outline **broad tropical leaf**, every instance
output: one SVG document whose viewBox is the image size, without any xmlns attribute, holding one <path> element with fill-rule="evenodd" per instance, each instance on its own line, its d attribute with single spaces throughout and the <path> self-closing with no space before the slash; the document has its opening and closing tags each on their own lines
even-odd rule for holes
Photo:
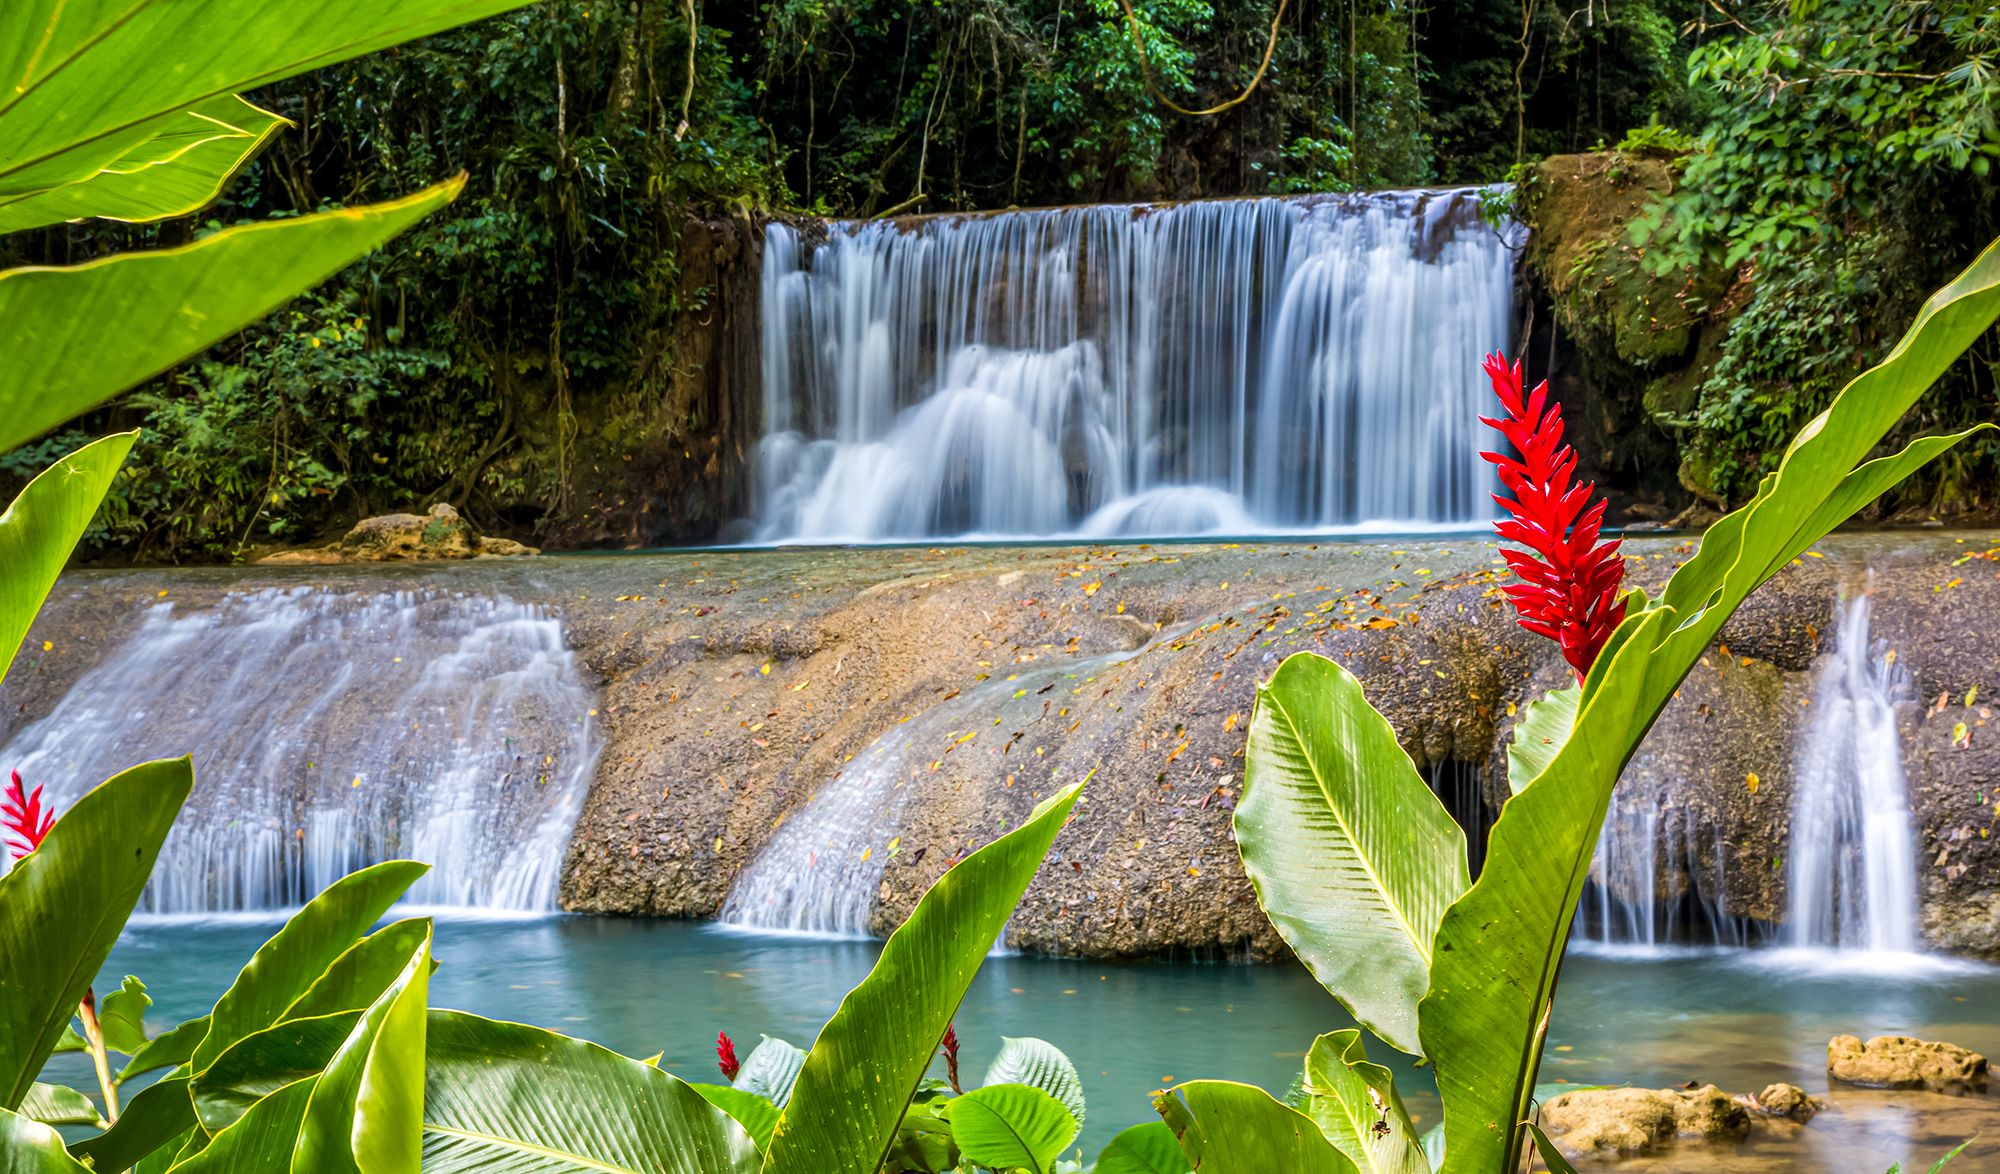
<svg viewBox="0 0 2000 1174">
<path fill-rule="evenodd" d="M 1091 1174 L 1192 1174 L 1186 1158 L 1171 1128 L 1162 1121 L 1133 1126 L 1117 1134 L 1100 1153 Z"/>
<path fill-rule="evenodd" d="M 149 1154 L 169 1144 L 195 1126 L 196 1120 L 188 1092 L 188 1080 L 183 1076 L 169 1076 L 141 1090 L 127 1101 L 118 1121 L 105 1132 L 72 1144 L 69 1151 L 79 1159 L 88 1159 L 98 1171 L 129 1170 Z"/>
<path fill-rule="evenodd" d="M 0 1107 L 0 1174 L 91 1174 L 90 1170 L 74 1159 L 65 1151 L 61 1135 L 52 1127 Z"/>
<path fill-rule="evenodd" d="M 781 1109 L 788 1104 L 807 1055 L 804 1051 L 781 1039 L 765 1036 L 743 1062 L 733 1083 L 737 1089 L 765 1098 Z"/>
<path fill-rule="evenodd" d="M 432 965 L 431 939 L 428 931 L 399 975 L 364 1012 L 316 1082 L 300 1128 L 292 1165 L 295 1174 L 406 1174 L 419 1168 L 422 1149 L 428 986 Z"/>
<path fill-rule="evenodd" d="M 287 121 L 230 93 L 179 110 L 160 122 L 155 134 L 96 172 L 76 182 L 38 192 L 0 198 L 0 234 L 87 217 L 143 222 L 190 214 L 210 204 L 228 181 Z"/>
<path fill-rule="evenodd" d="M 0 878 L 0 1108 L 18 1108 L 56 1043 L 67 1030 L 79 1000 L 103 964 L 144 889 L 161 846 L 193 783 L 191 762 L 184 758 L 135 766 L 90 791 L 59 817 L 43 843 Z"/>
<path fill-rule="evenodd" d="M 429 867 L 412 861 L 389 861 L 357 871 L 336 881 L 290 918 L 283 927 L 256 952 L 212 1010 L 209 1031 L 191 1057 L 193 1071 L 202 1072 L 231 1045 L 282 1020 L 322 977 Z"/>
<path fill-rule="evenodd" d="M 978 968 L 1042 862 L 1077 799 L 1081 784 L 1068 787 L 1039 804 L 1024 825 L 974 852 L 944 874 L 921 899 L 907 922 L 890 936 L 871 974 L 848 994 L 810 1052 L 768 1152 L 764 1169 L 772 1174 L 875 1174 L 897 1135 L 897 1126 Z"/>
<path fill-rule="evenodd" d="M 298 1081 L 318 1078 L 353 1033 L 362 1013 L 358 1010 L 305 1018 L 292 1018 L 239 1040 L 189 1082 L 187 1091 L 201 1127 L 211 1135 L 226 1129 L 267 1096 Z"/>
<path fill-rule="evenodd" d="M 71 1088 L 37 1082 L 32 1085 L 19 1110 L 19 1115 L 43 1124 L 59 1126 L 74 1125 L 99 1126 L 103 1123 L 95 1105 L 86 1094 Z"/>
<path fill-rule="evenodd" d="M 1550 693 L 1525 705 L 1515 726 L 1513 739 L 1507 749 L 1508 779 L 1511 793 L 1517 794 L 1545 769 L 1567 740 L 1573 727 L 1581 691 L 1580 686 L 1570 686 Z"/>
<path fill-rule="evenodd" d="M 1358 1174 L 1353 1163 L 1327 1140 L 1312 1120 L 1253 1086 L 1223 1081 L 1195 1081 L 1164 1092 L 1154 1099 L 1155 1107 L 1177 1138 L 1187 1162 L 1202 1174 Z"/>
<path fill-rule="evenodd" d="M 1060 1101 L 1080 1126 L 1085 1122 L 1086 1103 L 1081 1080 L 1073 1063 L 1065 1053 L 1047 1041 L 1030 1037 L 1003 1037 L 1001 1048 L 987 1069 L 981 1085 L 1017 1083 L 1039 1089 Z"/>
<path fill-rule="evenodd" d="M 897 1135 L 888 1152 L 883 1168 L 893 1171 L 946 1171 L 958 1168 L 962 1156 L 955 1142 L 952 1127 L 947 1115 L 953 1097 L 947 1092 L 932 1093 L 920 1092 L 912 1101 L 899 1125 Z"/>
<path fill-rule="evenodd" d="M 62 459 L 31 481 L 0 517 L 0 608 L 0 680 L 4 677 L 45 598 L 92 519 L 138 434 L 125 433 L 101 439 Z M 29 390 L 16 386 L 12 391 L 0 389 L 0 398 Z"/>
<path fill-rule="evenodd" d="M 946 1110 L 957 1146 L 967 1160 L 978 1166 L 1001 1170 L 1023 1169 L 1033 1174 L 1051 1174 L 1055 1161 L 1079 1133 L 1079 1123 L 1061 1102 L 1043 1090 L 1022 1084 L 995 1084 L 973 1090 L 951 1100 Z"/>
<path fill-rule="evenodd" d="M 277 1090 L 253 1105 L 239 1120 L 202 1145 L 203 1134 L 196 1130 L 186 1152 L 171 1166 L 175 1174 L 291 1174 L 293 1156 L 317 1079 L 305 1079 Z M 305 1168 L 298 1174 L 311 1174 Z"/>
<path fill-rule="evenodd" d="M 100 1025 L 108 1049 L 130 1056 L 142 1049 L 148 1041 L 144 1027 L 143 1015 L 152 1002 L 143 982 L 134 976 L 127 975 L 119 988 L 100 997 L 98 1011 Z"/>
<path fill-rule="evenodd" d="M 366 1008 L 397 979 L 412 953 L 432 934 L 431 922 L 424 918 L 411 918 L 392 923 L 356 944 L 336 959 L 283 1015 L 284 1020 L 330 1015 Z"/>
<path fill-rule="evenodd" d="M 1360 1030 L 1348 1029 L 1320 1036 L 1308 1053 L 1305 1068 L 1305 1085 L 1309 1098 L 1308 1113 L 1331 1143 L 1354 1162 L 1362 1174 L 1432 1174 L 1419 1137 L 1396 1090 L 1391 1071 L 1368 1061 Z"/>
<path fill-rule="evenodd" d="M 0 369 L 9 376 L 0 386 L 0 451 L 9 450 L 231 334 L 354 261 L 454 198 L 464 183 L 461 177 L 392 202 L 233 227 L 181 248 L 115 255 L 68 268 L 30 267 L 0 271 Z M 195 12 L 238 7 L 233 4 L 172 4 L 163 7 Z M 0 136 L 9 124 L 0 111 Z M 291 13 L 290 4 L 269 11 Z M 145 70 L 141 77 L 171 71 Z"/>
<path fill-rule="evenodd" d="M 745 1130 L 761 1152 L 767 1148 L 780 1115 L 780 1109 L 765 1097 L 734 1086 L 701 1083 L 689 1085 L 712 1105 L 721 1110 Z"/>
<path fill-rule="evenodd" d="M 221 98 L 519 6 L 524 0 L 306 0 L 277 6 L 257 0 L 13 0 L 8 11 L 8 34 L 0 42 L 0 158 L 0 199 L 84 181 L 179 124 L 184 112 Z"/>
<path fill-rule="evenodd" d="M 1243 796 L 1233 818 L 1244 867 L 1272 924 L 1319 981 L 1366 1027 L 1398 1049 L 1419 1055 L 1417 1007 L 1429 984 L 1433 936 L 1445 910 L 1470 884 L 1463 833 L 1417 771 L 1387 722 L 1365 700 L 1360 684 L 1345 669 L 1313 653 L 1289 657 L 1260 689 L 1248 736 Z"/>
<path fill-rule="evenodd" d="M 136 1053 L 131 1053 L 127 1063 L 117 1076 L 122 1083 L 138 1075 L 161 1068 L 172 1068 L 188 1061 L 194 1050 L 209 1031 L 209 1018 L 205 1015 L 182 1023 L 174 1028 L 150 1039 Z"/>
<path fill-rule="evenodd" d="M 536 1028 L 490 1020 L 457 1012 L 433 1011 L 430 1018 L 423 1156 L 425 1174 L 503 1174 L 513 1171 L 655 1174 L 752 1174 L 760 1165 L 757 1148 L 743 1128 L 689 1085 L 659 1069 L 588 1043 Z"/>
<path fill-rule="evenodd" d="M 1446 1170 L 1474 1174 L 1518 1167 L 1527 1141 L 1526 1121 L 1562 952 L 1612 792 L 1622 768 L 1687 672 L 1748 594 L 1863 503 L 1855 485 L 1881 483 L 1857 467 L 1929 385 L 2000 317 L 2000 243 L 1929 300 L 1888 359 L 1851 381 L 1828 409 L 1805 426 L 1751 503 L 1710 527 L 1696 556 L 1676 571 L 1657 603 L 1626 618 L 1585 681 L 1573 732 L 1542 772 L 1507 804 L 1493 831 L 1481 880 L 1448 912 L 1439 930 L 1431 990 L 1422 1006 L 1422 1041 L 1433 1062 L 1445 1106 Z M 1912 459 L 1893 466 L 1907 474 Z M 1934 456 L 1940 445 L 1915 450 Z"/>
<path fill-rule="evenodd" d="M 1578 1174 L 1573 1166 L 1540 1127 L 1531 1120 L 1528 1125 L 1536 1149 L 1550 1174 Z"/>
</svg>

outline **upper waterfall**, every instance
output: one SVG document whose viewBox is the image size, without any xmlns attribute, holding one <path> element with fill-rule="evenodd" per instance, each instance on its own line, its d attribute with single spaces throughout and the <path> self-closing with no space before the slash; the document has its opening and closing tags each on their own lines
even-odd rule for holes
<svg viewBox="0 0 2000 1174">
<path fill-rule="evenodd" d="M 48 790 L 58 812 L 106 777 L 142 761 L 194 752 L 197 783 L 163 850 L 141 908 L 152 913 L 211 913 L 296 907 L 348 872 L 383 860 L 408 856 L 433 866 L 409 893 L 415 903 L 472 909 L 530 911 L 553 909 L 562 858 L 594 771 L 598 740 L 591 721 L 593 698 L 553 613 L 509 598 L 441 592 L 268 588 L 228 594 L 215 606 L 186 610 L 170 599 L 149 603 L 133 634 L 79 679 L 52 711 L 5 742 L 0 760 Z"/>
<path fill-rule="evenodd" d="M 752 473 L 756 534 L 761 541 L 864 541 L 949 536 L 1151 535 L 1474 524 L 1490 516 L 1489 476 L 1480 458 L 1481 354 L 1511 342 L 1515 255 L 1504 235 L 1481 220 L 1473 190 L 1066 208 L 827 225 L 822 241 L 787 223 L 767 229 L 762 278 L 763 430 Z"/>
</svg>

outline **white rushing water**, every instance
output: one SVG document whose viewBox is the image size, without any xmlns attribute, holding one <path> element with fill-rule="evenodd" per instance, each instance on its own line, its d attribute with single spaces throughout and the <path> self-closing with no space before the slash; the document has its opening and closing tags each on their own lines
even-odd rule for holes
<svg viewBox="0 0 2000 1174">
<path fill-rule="evenodd" d="M 590 721 L 592 698 L 555 617 L 544 609 L 500 597 L 429 592 L 353 592 L 303 588 L 232 593 L 211 608 L 185 611 L 169 600 L 151 604 L 136 630 L 79 680 L 53 711 L 0 748 L 0 766 L 48 789 L 59 811 L 100 780 L 142 761 L 193 752 L 196 788 L 167 842 L 141 907 L 149 913 L 185 914 L 280 909 L 297 905 L 349 871 L 403 856 L 433 865 L 408 896 L 413 903 L 478 910 L 535 911 L 553 908 L 562 858 L 590 781 L 599 744 Z"/>
<path fill-rule="evenodd" d="M 1601 831 L 1574 938 L 1585 947 L 1644 952 L 1689 945 L 1748 946 L 1748 927 L 1722 912 L 1729 849 L 1720 826 L 1701 828 L 1695 811 L 1666 794 L 1628 782 L 1619 786 Z"/>
<path fill-rule="evenodd" d="M 945 535 L 1094 537 L 1473 524 L 1492 514 L 1478 416 L 1490 398 L 1479 359 L 1511 342 L 1515 251 L 1477 215 L 1476 194 L 1463 190 L 1192 202 L 1158 207 L 1109 205 L 890 222 L 833 223 L 815 246 L 790 224 L 768 228 L 762 282 L 764 433 L 755 457 L 753 492 L 758 541 L 880 540 Z"/>
<path fill-rule="evenodd" d="M 1871 641 L 1869 597 L 1863 594 L 1841 602 L 1835 651 L 1821 668 L 1813 700 L 1811 728 L 1799 750 L 1788 870 L 1789 922 L 1794 945 L 1906 953 L 1919 948 L 1916 845 L 1906 787 L 1897 722 L 1897 706 L 1912 696 L 1909 677 L 1890 652 Z"/>
</svg>

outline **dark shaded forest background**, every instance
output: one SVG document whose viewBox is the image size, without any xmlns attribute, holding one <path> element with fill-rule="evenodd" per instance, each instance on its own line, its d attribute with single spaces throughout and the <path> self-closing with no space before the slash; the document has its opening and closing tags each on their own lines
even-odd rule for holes
<svg viewBox="0 0 2000 1174">
<path fill-rule="evenodd" d="M 72 224 L 0 241 L 8 262 L 75 263 L 119 247 L 176 245 L 227 224 L 397 196 L 460 169 L 471 179 L 458 204 L 256 328 L 45 442 L 0 458 L 0 483 L 17 482 L 106 427 L 143 427 L 143 442 L 90 541 L 97 557 L 211 561 L 336 533 L 356 517 L 449 499 L 494 529 L 563 542 L 607 539 L 578 520 L 611 507 L 587 490 L 607 464 L 672 449 L 693 469 L 718 448 L 717 421 L 670 393 L 689 363 L 686 323 L 715 312 L 715 226 L 786 214 L 827 216 L 1528 181 L 1546 156 L 1608 151 L 1600 182 L 1619 186 L 1625 158 L 1665 169 L 1667 190 L 1543 283 L 1576 286 L 1582 257 L 1622 257 L 1674 292 L 1676 311 L 1714 324 L 1672 364 L 1693 372 L 1668 406 L 1644 396 L 1644 427 L 1683 460 L 1677 485 L 1641 487 L 1719 505 L 1744 498 L 1798 423 L 1897 337 L 1923 297 L 1993 237 L 2000 10 L 1965 0 L 1288 0 L 1283 4 L 1124 0 L 552 0 L 252 95 L 294 122 L 204 216 L 155 226 Z M 1904 510 L 1978 513 L 1993 506 L 1996 444 L 1967 444 L 1897 505 Z M 1996 417 L 1991 338 L 1910 425 L 1932 429 Z M 1642 381 L 1656 355 L 1599 363 Z M 1250 87 L 1247 99 L 1211 117 L 1173 112 L 1225 102 Z"/>
</svg>

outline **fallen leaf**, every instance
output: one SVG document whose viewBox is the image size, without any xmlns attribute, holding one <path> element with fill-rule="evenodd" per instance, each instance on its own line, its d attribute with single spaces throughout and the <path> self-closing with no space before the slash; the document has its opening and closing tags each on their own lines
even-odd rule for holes
<svg viewBox="0 0 2000 1174">
<path fill-rule="evenodd" d="M 1758 792 L 1760 785 L 1760 778 L 1756 772 L 1749 772 L 1746 776 L 1746 784 L 1749 791 L 1753 795 Z"/>
</svg>

